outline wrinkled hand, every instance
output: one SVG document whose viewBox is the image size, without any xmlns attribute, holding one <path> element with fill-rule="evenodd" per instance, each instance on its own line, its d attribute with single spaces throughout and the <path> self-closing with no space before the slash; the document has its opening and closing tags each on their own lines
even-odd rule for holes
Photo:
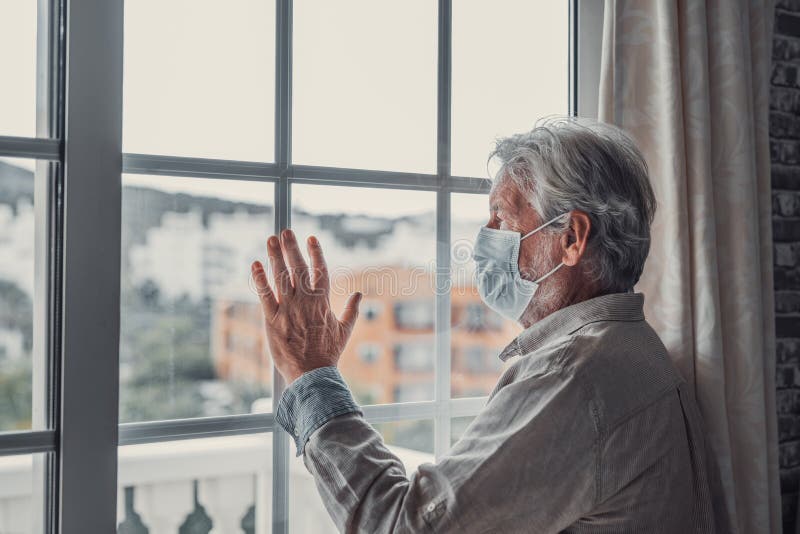
<svg viewBox="0 0 800 534">
<path fill-rule="evenodd" d="M 299 248 L 294 233 L 290 230 L 283 230 L 280 240 L 275 236 L 269 237 L 267 248 L 270 264 L 274 278 L 274 290 L 270 285 L 263 266 L 258 260 L 251 265 L 252 274 L 264 314 L 266 333 L 273 360 L 278 370 L 288 385 L 304 373 L 320 367 L 336 365 L 346 345 L 358 315 L 358 308 L 362 295 L 358 292 L 350 295 L 340 321 L 332 312 L 329 299 L 330 280 L 320 244 L 314 236 L 309 237 L 307 244 L 308 253 L 311 260 L 311 270 L 307 265 Z"/>
</svg>

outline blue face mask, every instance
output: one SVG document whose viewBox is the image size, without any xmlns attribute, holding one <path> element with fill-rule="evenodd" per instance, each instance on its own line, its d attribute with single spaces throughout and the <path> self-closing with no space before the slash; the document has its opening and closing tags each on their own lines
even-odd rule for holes
<svg viewBox="0 0 800 534">
<path fill-rule="evenodd" d="M 518 265 L 520 242 L 568 214 L 564 213 L 554 218 L 521 237 L 519 233 L 505 230 L 498 230 L 485 227 L 481 228 L 475 241 L 473 252 L 473 258 L 475 262 L 479 294 L 487 306 L 501 315 L 511 320 L 518 321 L 532 299 L 540 283 L 559 269 L 565 263 L 561 263 L 535 281 L 526 280 L 521 277 Z"/>
</svg>

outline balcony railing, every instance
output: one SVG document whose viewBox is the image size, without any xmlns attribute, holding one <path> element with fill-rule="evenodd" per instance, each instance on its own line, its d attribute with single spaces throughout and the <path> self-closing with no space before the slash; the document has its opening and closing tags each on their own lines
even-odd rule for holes
<svg viewBox="0 0 800 534">
<path fill-rule="evenodd" d="M 118 534 L 268 534 L 272 527 L 271 509 L 272 497 L 272 441 L 270 435 L 255 434 L 124 446 L 119 449 L 119 486 L 117 512 Z M 39 480 L 33 480 L 34 464 L 31 456 L 0 457 L 0 532 L 29 533 L 30 514 L 39 512 L 33 506 L 34 485 L 43 483 Z M 292 458 L 289 465 L 290 493 L 289 523 L 293 534 L 336 532 L 334 527 L 318 495 L 313 479 L 299 458 Z M 432 461 L 431 455 L 407 449 L 391 447 L 400 457 L 409 473 L 422 463 Z"/>
</svg>

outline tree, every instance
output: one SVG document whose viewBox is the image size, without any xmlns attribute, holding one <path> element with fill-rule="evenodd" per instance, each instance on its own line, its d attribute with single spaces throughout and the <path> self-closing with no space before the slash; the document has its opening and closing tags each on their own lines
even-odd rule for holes
<svg viewBox="0 0 800 534">
<path fill-rule="evenodd" d="M 32 414 L 32 367 L 30 357 L 4 362 L 0 374 L 0 431 L 30 429 Z"/>
<path fill-rule="evenodd" d="M 23 342 L 25 351 L 30 351 L 32 347 L 32 339 L 33 311 L 32 302 L 28 294 L 13 282 L 6 280 L 0 279 L 0 328 L 19 331 L 23 333 Z"/>
</svg>

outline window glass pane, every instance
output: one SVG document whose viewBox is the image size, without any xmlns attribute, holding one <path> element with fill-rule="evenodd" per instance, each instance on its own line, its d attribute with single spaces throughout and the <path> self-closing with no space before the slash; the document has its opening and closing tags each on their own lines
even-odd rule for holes
<svg viewBox="0 0 800 534">
<path fill-rule="evenodd" d="M 475 0 L 460 0 L 453 3 L 452 128 L 452 174 L 459 176 L 486 177 L 486 160 L 495 138 L 531 129 L 536 120 L 542 116 L 568 113 L 568 2 L 533 2 L 526 0 L 501 0 L 490 2 Z"/>
<path fill-rule="evenodd" d="M 34 174 L 36 162 L 32 160 L 0 158 L 0 259 L 0 343 L 0 431 L 28 429 L 32 428 L 32 367 L 34 280 L 34 229 L 35 225 L 34 204 Z"/>
<path fill-rule="evenodd" d="M 250 282 L 250 264 L 254 259 L 266 257 L 265 242 L 273 230 L 273 184 L 230 180 L 193 179 L 158 176 L 123 175 L 122 216 L 120 380 L 120 422 L 124 422 L 270 411 L 271 401 L 271 363 L 267 351 L 260 308 Z"/>
<path fill-rule="evenodd" d="M 304 534 L 333 533 L 337 531 L 324 506 L 310 474 L 303 464 L 302 457 L 295 457 L 293 453 L 290 462 L 290 494 L 289 529 L 292 534 Z M 433 449 L 433 420 L 412 420 L 378 424 L 372 425 L 383 437 L 390 450 L 400 458 L 409 477 L 422 463 L 434 462 Z"/>
<path fill-rule="evenodd" d="M 372 426 L 383 436 L 384 442 L 394 450 L 403 452 L 407 450 L 432 456 L 434 452 L 433 420 L 409 420 L 385 423 L 377 423 Z M 405 465 L 413 465 L 418 456 L 414 454 L 407 459 L 401 457 Z"/>
<path fill-rule="evenodd" d="M 435 258 L 435 236 L 434 225 L 435 195 L 430 192 L 302 185 L 292 187 L 292 226 L 301 241 L 315 234 L 322 244 L 331 277 L 331 303 L 335 312 L 340 314 L 349 295 L 357 290 L 365 294 L 360 307 L 360 316 L 338 366 L 360 404 L 369 404 L 428 400 L 433 399 L 434 335 L 434 317 L 435 307 L 432 275 Z"/>
<path fill-rule="evenodd" d="M 231 0 L 224 2 L 205 0 L 137 0 L 125 2 L 124 94 L 123 149 L 128 152 L 245 160 L 272 161 L 274 150 L 274 105 L 275 6 L 273 0 Z"/>
<path fill-rule="evenodd" d="M 295 457 L 295 446 L 292 442 L 290 446 L 291 455 L 289 462 L 289 517 L 288 521 L 289 531 L 293 534 L 334 534 L 338 532 L 323 503 L 315 484 L 313 477 L 303 463 L 303 457 Z"/>
<path fill-rule="evenodd" d="M 125 446 L 119 448 L 117 513 L 118 533 L 141 532 L 160 533 L 195 532 L 217 532 L 223 533 L 252 532 L 267 534 L 271 529 L 272 434 L 255 434 L 240 436 L 206 438 Z M 196 528 L 204 525 L 209 528 Z"/>
<path fill-rule="evenodd" d="M 437 3 L 424 0 L 377 2 L 370 0 L 299 0 L 294 3 L 293 111 L 293 158 L 296 163 L 344 167 L 434 173 L 436 164 Z"/>
<path fill-rule="evenodd" d="M 453 283 L 451 294 L 451 396 L 455 398 L 487 395 L 491 392 L 502 372 L 508 365 L 499 359 L 497 354 L 523 330 L 517 323 L 507 320 L 484 305 L 477 291 L 472 254 L 472 247 L 479 228 L 488 221 L 489 208 L 487 195 L 477 194 L 451 194 L 451 236 L 453 245 L 451 259 L 452 263 Z"/>
<path fill-rule="evenodd" d="M 467 416 L 465 417 L 456 417 L 451 419 L 451 447 L 459 440 L 466 430 L 469 425 L 475 418 L 475 416 Z"/>
<path fill-rule="evenodd" d="M 2 82 L 0 86 L 0 135 L 34 137 L 36 133 L 36 76 L 37 2 L 32 0 L 3 0 L 0 4 L 0 72 L 2 72 Z"/>
<path fill-rule="evenodd" d="M 43 531 L 44 511 L 41 506 L 44 501 L 46 463 L 50 454 L 44 453 L 20 455 L 0 457 L 0 532 L 18 534 L 37 534 Z"/>
</svg>

